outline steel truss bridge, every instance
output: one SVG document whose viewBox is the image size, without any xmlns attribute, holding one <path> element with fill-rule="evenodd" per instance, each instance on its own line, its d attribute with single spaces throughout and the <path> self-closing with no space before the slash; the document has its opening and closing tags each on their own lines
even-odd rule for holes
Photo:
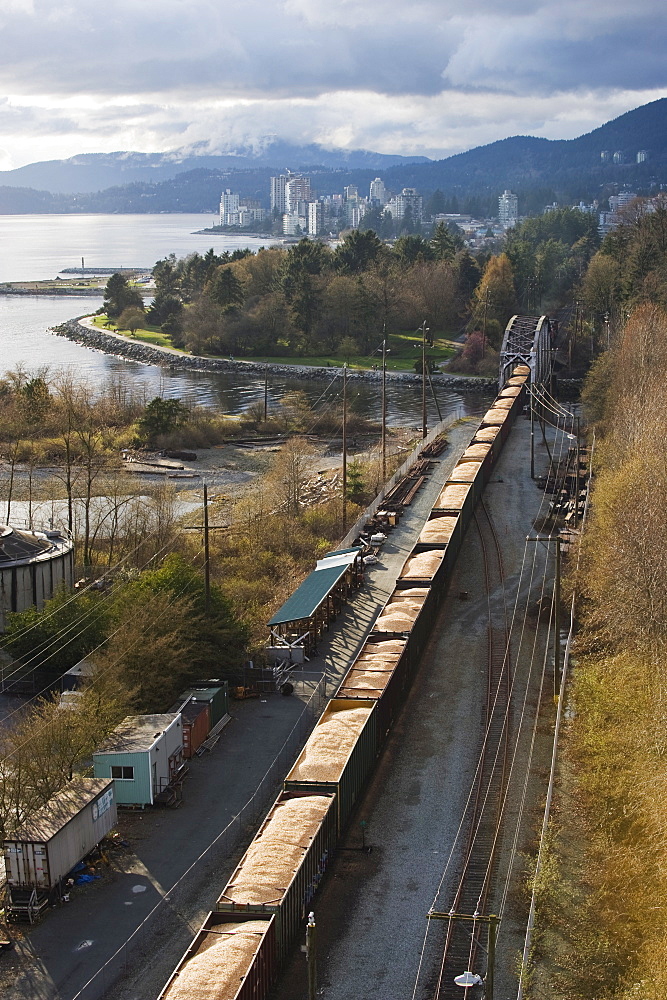
<svg viewBox="0 0 667 1000">
<path fill-rule="evenodd" d="M 550 376 L 552 367 L 553 335 L 552 324 L 547 316 L 530 316 L 514 315 L 507 324 L 501 348 L 500 359 L 499 385 L 501 389 L 507 382 L 517 364 L 527 365 L 531 369 L 530 384 L 545 384 Z"/>
</svg>

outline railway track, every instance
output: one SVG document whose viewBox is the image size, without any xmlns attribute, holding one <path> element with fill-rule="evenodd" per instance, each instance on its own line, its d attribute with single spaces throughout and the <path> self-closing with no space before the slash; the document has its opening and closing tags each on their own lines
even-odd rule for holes
<svg viewBox="0 0 667 1000">
<path fill-rule="evenodd" d="M 481 762 L 466 819 L 467 836 L 459 885 L 451 904 L 451 911 L 461 915 L 487 914 L 497 865 L 497 833 L 506 778 L 509 748 L 509 699 L 511 683 L 510 672 L 509 625 L 505 593 L 502 553 L 492 519 L 481 500 L 474 515 L 481 546 L 488 607 L 487 640 L 487 673 L 484 735 L 479 750 Z M 486 925 L 454 919 L 446 922 L 445 939 L 439 971 L 432 995 L 435 1000 L 461 999 L 461 988 L 454 983 L 454 977 L 468 970 L 484 977 L 486 970 Z M 476 987 L 466 992 L 470 1000 L 481 992 Z M 480 949 L 480 936 L 484 942 Z"/>
</svg>

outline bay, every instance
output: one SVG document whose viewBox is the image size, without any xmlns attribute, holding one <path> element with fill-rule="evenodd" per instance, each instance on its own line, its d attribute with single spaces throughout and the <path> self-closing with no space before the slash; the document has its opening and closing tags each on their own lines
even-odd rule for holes
<svg viewBox="0 0 667 1000">
<path fill-rule="evenodd" d="M 0 216 L 0 281 L 41 280 L 55 277 L 63 268 L 80 266 L 83 255 L 86 267 L 150 266 L 173 251 L 179 257 L 195 251 L 203 253 L 212 246 L 219 252 L 247 246 L 255 250 L 270 241 L 259 237 L 198 235 L 194 232 L 216 222 L 211 215 L 57 215 L 37 216 Z M 89 381 L 93 392 L 109 380 L 125 384 L 146 400 L 162 394 L 237 415 L 264 396 L 264 380 L 256 374 L 222 374 L 171 370 L 152 365 L 144 365 L 96 352 L 54 335 L 49 329 L 65 320 L 97 310 L 102 298 L 84 297 L 0 296 L 0 373 L 21 364 L 31 369 L 47 366 L 52 370 L 68 370 Z M 390 381 L 388 385 L 388 422 L 407 427 L 421 423 L 421 389 L 415 384 Z M 480 413 L 487 406 L 488 394 L 462 393 L 437 386 L 438 399 L 443 415 Z M 314 403 L 326 389 L 326 381 L 273 375 L 269 385 L 270 405 L 276 405 L 286 392 L 299 389 Z M 352 382 L 350 388 L 351 403 L 363 416 L 380 419 L 380 396 L 378 383 Z M 325 396 L 324 404 L 340 394 L 340 378 Z M 438 419 L 433 402 L 429 399 L 429 424 Z"/>
</svg>

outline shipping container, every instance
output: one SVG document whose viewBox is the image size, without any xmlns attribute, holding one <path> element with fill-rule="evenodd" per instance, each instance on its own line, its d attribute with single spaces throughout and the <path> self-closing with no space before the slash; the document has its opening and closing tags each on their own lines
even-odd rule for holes
<svg viewBox="0 0 667 1000">
<path fill-rule="evenodd" d="M 332 858 L 338 838 L 336 796 L 332 791 L 314 793 L 298 789 L 284 792 L 277 800 L 216 903 L 219 912 L 253 914 L 259 917 L 275 915 L 276 920 L 275 935 L 279 962 L 285 961 L 297 932 L 304 922 L 317 889 Z"/>
<path fill-rule="evenodd" d="M 24 915 L 30 918 L 46 906 L 54 894 L 59 894 L 62 881 L 75 865 L 91 852 L 109 831 L 117 824 L 117 814 L 113 781 L 91 778 L 75 778 L 70 782 L 17 830 L 4 839 L 3 848 L 7 883 L 10 894 L 9 906 L 10 916 L 16 917 Z"/>
<path fill-rule="evenodd" d="M 285 789 L 319 794 L 336 793 L 339 833 L 344 829 L 357 799 L 375 763 L 377 743 L 377 722 L 374 701 L 359 702 L 351 709 L 349 702 L 332 699 L 328 704 L 299 757 L 285 780 Z"/>
<path fill-rule="evenodd" d="M 191 1000 L 202 997 L 208 1000 L 265 1000 L 277 978 L 278 966 L 275 933 L 275 916 L 269 915 L 259 919 L 253 914 L 230 914 L 215 911 L 209 914 L 157 1000 Z"/>
<path fill-rule="evenodd" d="M 229 711 L 228 682 L 219 682 L 219 686 L 194 686 L 185 691 L 181 697 L 184 702 L 187 697 L 196 702 L 208 704 L 210 708 L 210 727 L 214 728 Z"/>
<path fill-rule="evenodd" d="M 181 708 L 183 742 L 183 755 L 186 760 L 191 759 L 207 737 L 211 729 L 211 712 L 209 703 L 190 699 Z"/>
</svg>

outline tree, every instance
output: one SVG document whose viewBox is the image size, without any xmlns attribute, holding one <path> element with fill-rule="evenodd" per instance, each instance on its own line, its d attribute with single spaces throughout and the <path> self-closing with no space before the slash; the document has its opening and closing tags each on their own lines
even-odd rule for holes
<svg viewBox="0 0 667 1000">
<path fill-rule="evenodd" d="M 434 251 L 430 243 L 420 235 L 416 234 L 401 235 L 396 241 L 394 248 L 394 252 L 398 258 L 403 263 L 412 264 L 419 260 L 430 260 L 434 259 Z"/>
<path fill-rule="evenodd" d="M 383 244 L 375 232 L 371 228 L 363 231 L 352 230 L 334 252 L 334 266 L 341 272 L 348 274 L 358 274 L 365 270 L 376 261 L 383 249 Z"/>
<path fill-rule="evenodd" d="M 229 265 L 217 268 L 205 289 L 206 293 L 213 301 L 224 309 L 231 309 L 242 304 L 244 299 L 242 284 Z"/>
<path fill-rule="evenodd" d="M 516 309 L 516 296 L 511 265 L 506 253 L 490 258 L 474 294 L 472 306 L 475 325 L 481 330 L 486 325 L 486 334 L 491 344 L 496 348 L 500 347 L 501 332 Z"/>
<path fill-rule="evenodd" d="M 198 677 L 225 675 L 236 668 L 242 660 L 248 639 L 248 628 L 234 614 L 229 600 L 217 583 L 211 583 L 209 597 L 207 601 L 203 572 L 176 554 L 170 554 L 159 569 L 144 572 L 138 580 L 130 583 L 123 590 L 117 612 L 122 620 L 125 614 L 144 608 L 150 620 L 153 595 L 165 595 L 174 607 L 182 600 L 181 608 L 183 625 L 181 639 L 187 646 L 186 660 L 190 683 Z M 172 662 L 167 665 L 169 671 L 177 671 L 186 667 Z M 171 612 L 165 607 L 168 619 Z"/>
<path fill-rule="evenodd" d="M 322 244 L 312 242 L 307 239 L 302 239 L 287 252 L 282 268 L 281 281 L 285 298 L 291 309 L 295 325 L 302 335 L 306 347 L 310 346 L 319 307 L 322 288 L 322 282 L 318 280 L 329 261 L 330 253 Z"/>
<path fill-rule="evenodd" d="M 143 309 L 143 298 L 137 289 L 131 288 L 125 276 L 120 273 L 115 273 L 109 279 L 105 288 L 103 307 L 106 314 L 110 319 L 117 319 L 125 309 L 131 306 Z"/>
<path fill-rule="evenodd" d="M 275 457 L 268 476 L 278 507 L 293 519 L 299 515 L 305 484 L 311 476 L 313 449 L 307 442 L 299 438 L 290 438 Z"/>
<path fill-rule="evenodd" d="M 457 247 L 456 243 L 446 224 L 441 222 L 436 225 L 430 240 L 430 243 L 435 260 L 441 260 L 452 261 L 456 255 Z"/>
<path fill-rule="evenodd" d="M 8 651 L 13 657 L 22 659 L 33 667 L 47 672 L 55 677 L 60 676 L 104 640 L 108 623 L 108 609 L 103 597 L 90 591 L 80 594 L 74 601 L 68 589 L 59 590 L 40 610 L 34 607 L 15 613 L 7 613 L 5 634 L 2 638 L 2 648 Z"/>
<path fill-rule="evenodd" d="M 138 422 L 139 430 L 146 441 L 153 442 L 159 435 L 167 434 L 180 427 L 187 421 L 189 413 L 188 408 L 177 399 L 165 399 L 161 397 L 154 397 L 146 406 Z"/>
<path fill-rule="evenodd" d="M 146 315 L 143 309 L 135 306 L 131 306 L 124 309 L 117 323 L 119 330 L 127 329 L 133 334 L 140 328 L 144 326 L 146 322 Z"/>
</svg>

